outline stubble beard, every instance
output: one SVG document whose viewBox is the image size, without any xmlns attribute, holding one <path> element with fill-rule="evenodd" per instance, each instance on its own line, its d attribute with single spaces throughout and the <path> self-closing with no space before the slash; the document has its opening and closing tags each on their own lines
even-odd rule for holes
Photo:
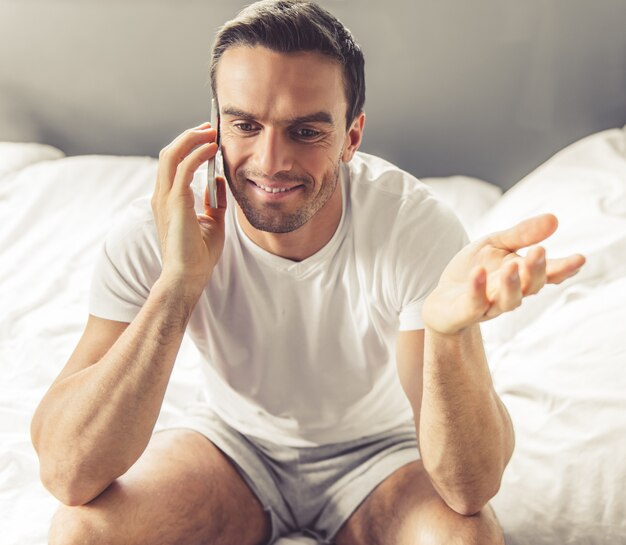
<svg viewBox="0 0 626 545">
<path fill-rule="evenodd" d="M 272 181 L 298 183 L 303 184 L 303 188 L 297 190 L 303 194 L 297 196 L 303 203 L 301 207 L 295 211 L 287 213 L 282 211 L 284 205 L 280 202 L 261 205 L 248 198 L 245 191 L 250 191 L 248 178 L 262 177 L 259 173 L 245 168 L 238 169 L 235 173 L 236 185 L 233 181 L 228 168 L 223 170 L 233 196 L 250 224 L 256 229 L 267 232 L 276 233 L 286 233 L 294 231 L 305 224 L 329 201 L 335 190 L 338 182 L 341 163 L 339 159 L 332 169 L 325 173 L 318 194 L 312 194 L 315 188 L 313 180 L 308 177 L 293 176 L 286 173 L 279 173 L 272 178 Z"/>
</svg>

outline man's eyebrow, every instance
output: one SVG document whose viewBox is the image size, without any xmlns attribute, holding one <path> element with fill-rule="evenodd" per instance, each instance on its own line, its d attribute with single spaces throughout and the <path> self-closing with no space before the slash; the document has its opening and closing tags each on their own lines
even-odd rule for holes
<svg viewBox="0 0 626 545">
<path fill-rule="evenodd" d="M 296 125 L 306 123 L 315 123 L 315 122 L 328 124 L 329 125 L 334 126 L 333 118 L 332 118 L 331 114 L 325 111 L 320 111 L 315 113 L 303 116 L 292 118 L 287 120 L 287 123 L 291 125 Z"/>
<path fill-rule="evenodd" d="M 245 119 L 253 120 L 257 118 L 252 114 L 236 108 L 230 107 L 223 107 L 225 108 L 221 111 L 221 115 L 228 115 Z"/>
<path fill-rule="evenodd" d="M 284 123 L 288 125 L 296 125 L 304 123 L 323 123 L 334 126 L 333 118 L 329 112 L 324 111 L 320 111 L 312 114 L 285 119 Z M 246 112 L 237 108 L 227 106 L 222 110 L 221 115 L 227 115 L 253 121 L 259 118 L 250 112 Z"/>
</svg>

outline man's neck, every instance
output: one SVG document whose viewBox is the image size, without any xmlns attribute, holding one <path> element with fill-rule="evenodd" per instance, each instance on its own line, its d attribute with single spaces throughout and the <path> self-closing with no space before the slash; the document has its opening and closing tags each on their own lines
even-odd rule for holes
<svg viewBox="0 0 626 545">
<path fill-rule="evenodd" d="M 258 230 L 249 223 L 238 204 L 235 203 L 237 219 L 243 231 L 256 245 L 273 254 L 296 262 L 300 262 L 316 253 L 328 243 L 335 233 L 341 220 L 343 207 L 341 183 L 337 183 L 334 193 L 326 203 L 306 224 L 292 232 L 284 233 L 274 233 Z"/>
</svg>

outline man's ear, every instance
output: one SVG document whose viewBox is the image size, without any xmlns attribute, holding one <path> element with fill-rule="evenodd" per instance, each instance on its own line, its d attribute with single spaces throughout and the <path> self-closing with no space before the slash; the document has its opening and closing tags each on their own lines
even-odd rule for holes
<svg viewBox="0 0 626 545">
<path fill-rule="evenodd" d="M 350 161 L 359 147 L 362 140 L 363 131 L 365 120 L 365 113 L 361 112 L 355 119 L 347 133 L 344 143 L 344 149 L 341 157 L 342 161 L 346 163 Z"/>
</svg>

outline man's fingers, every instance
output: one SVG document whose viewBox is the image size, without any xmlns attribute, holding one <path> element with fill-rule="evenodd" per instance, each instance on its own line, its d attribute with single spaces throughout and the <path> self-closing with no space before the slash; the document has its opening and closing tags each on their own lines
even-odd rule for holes
<svg viewBox="0 0 626 545">
<path fill-rule="evenodd" d="M 186 141 L 200 134 L 207 133 L 212 133 L 211 128 L 210 122 L 206 122 L 198 126 L 190 128 L 184 131 L 175 138 L 166 148 L 177 148 Z M 213 127 L 215 134 L 217 131 Z"/>
<path fill-rule="evenodd" d="M 218 208 L 221 209 L 226 209 L 227 204 L 226 181 L 224 177 L 220 176 L 216 177 L 217 188 L 217 192 Z"/>
<path fill-rule="evenodd" d="M 206 121 L 201 124 L 193 128 L 198 129 L 202 129 L 211 127 L 211 123 L 208 121 Z"/>
<path fill-rule="evenodd" d="M 178 166 L 171 190 L 176 193 L 181 194 L 189 185 L 193 179 L 195 173 L 200 166 L 211 158 L 217 153 L 218 147 L 214 141 L 200 146 L 191 152 Z"/>
<path fill-rule="evenodd" d="M 507 311 L 512 310 L 520 305 L 523 297 L 517 263 L 512 261 L 503 266 L 498 272 L 488 277 L 486 270 L 482 267 L 475 267 L 470 276 L 470 281 L 472 288 L 470 302 L 472 309 L 473 320 L 480 321 L 493 318 Z"/>
<path fill-rule="evenodd" d="M 487 271 L 482 267 L 475 267 L 470 275 L 471 295 L 472 305 L 479 309 L 485 309 L 490 305 L 486 290 L 487 284 Z"/>
<path fill-rule="evenodd" d="M 520 259 L 520 273 L 522 285 L 522 291 L 524 296 L 536 294 L 542 289 L 546 282 L 546 268 L 545 251 L 541 246 L 537 246 L 530 249 L 525 258 Z"/>
<path fill-rule="evenodd" d="M 217 130 L 207 127 L 200 129 L 190 129 L 184 132 L 180 135 L 166 147 L 162 149 L 159 155 L 158 172 L 158 190 L 165 192 L 171 191 L 179 164 L 198 146 L 216 141 Z"/>
<path fill-rule="evenodd" d="M 536 244 L 544 240 L 554 233 L 558 226 L 558 219 L 552 214 L 543 214 L 525 220 L 508 229 L 491 234 L 487 239 L 487 242 L 498 248 L 514 252 L 521 248 Z"/>
<path fill-rule="evenodd" d="M 547 262 L 546 275 L 547 279 L 547 283 L 558 284 L 577 273 L 587 260 L 582 254 L 576 254 L 563 258 L 549 259 Z"/>
<path fill-rule="evenodd" d="M 494 302 L 497 306 L 501 313 L 512 310 L 520 306 L 522 299 L 521 281 L 517 262 L 510 262 L 503 266 L 500 272 L 498 296 Z"/>
</svg>

